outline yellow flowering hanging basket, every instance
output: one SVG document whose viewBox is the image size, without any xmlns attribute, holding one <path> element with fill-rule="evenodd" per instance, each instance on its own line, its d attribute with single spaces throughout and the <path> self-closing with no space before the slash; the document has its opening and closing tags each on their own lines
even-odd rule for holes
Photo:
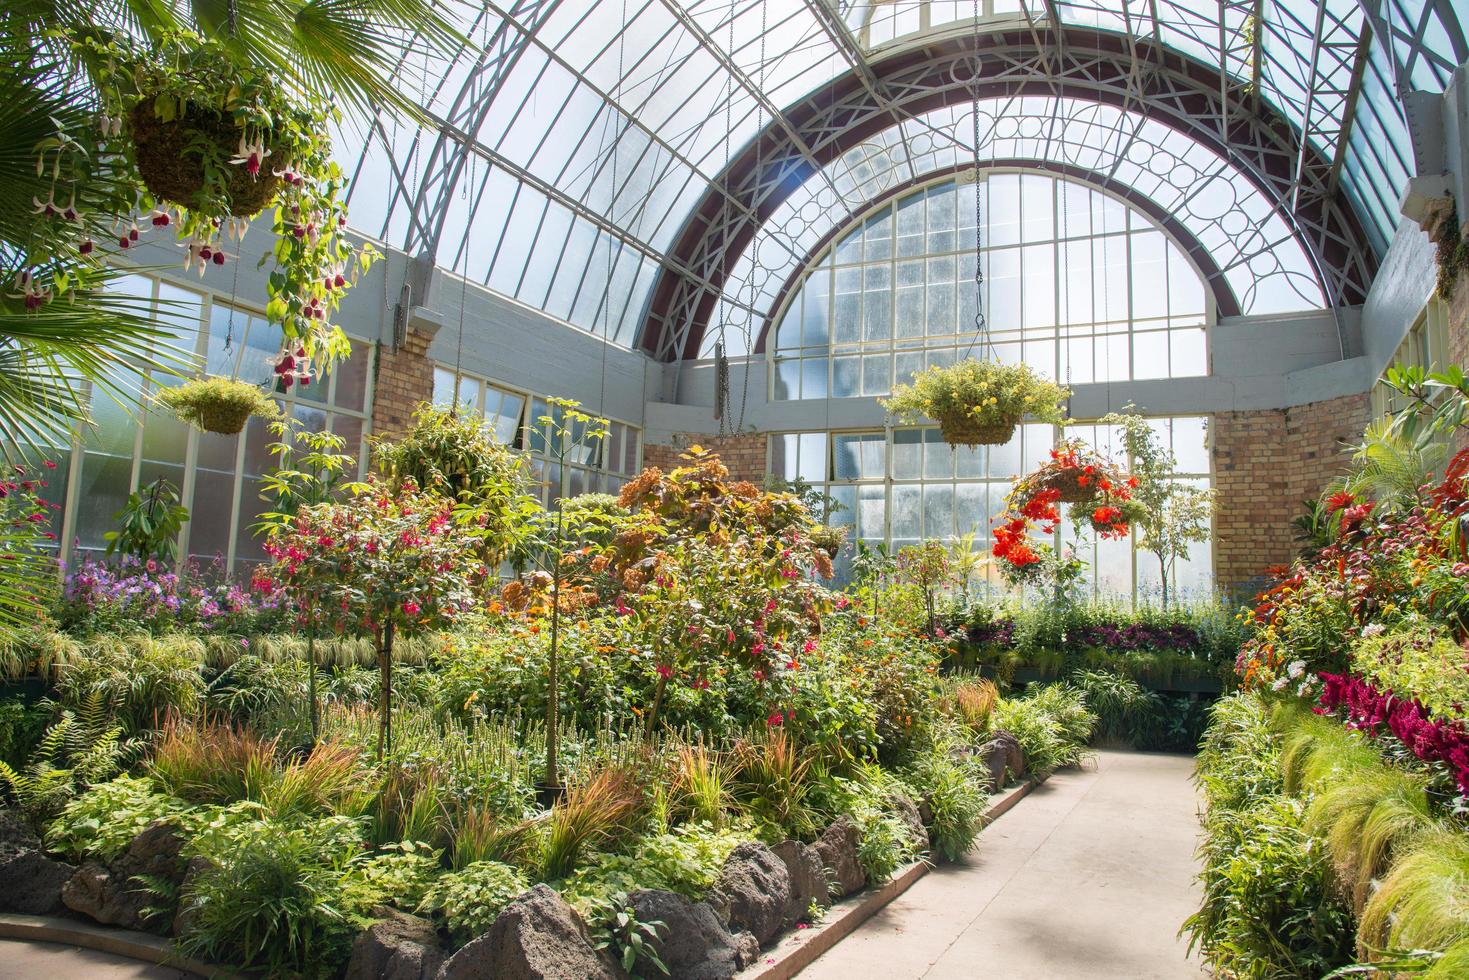
<svg viewBox="0 0 1469 980">
<path fill-rule="evenodd" d="M 182 421 L 203 431 L 228 435 L 240 433 L 251 417 L 278 418 L 279 410 L 275 402 L 258 386 L 236 380 L 217 377 L 189 380 L 178 386 L 160 388 L 153 397 L 156 403 L 172 411 Z"/>
<path fill-rule="evenodd" d="M 969 359 L 950 366 L 935 366 L 914 374 L 909 384 L 899 386 L 881 405 L 900 423 L 913 424 L 931 420 L 939 424 L 945 442 L 955 446 L 999 445 L 1009 442 L 1022 419 L 1053 423 L 1063 421 L 1068 389 L 1049 381 L 1024 364 L 1005 365 L 994 361 Z"/>
</svg>

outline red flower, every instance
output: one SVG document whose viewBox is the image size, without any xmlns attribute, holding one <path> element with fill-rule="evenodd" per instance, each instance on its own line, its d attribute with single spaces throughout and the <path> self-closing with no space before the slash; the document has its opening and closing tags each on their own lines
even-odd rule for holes
<svg viewBox="0 0 1469 980">
<path fill-rule="evenodd" d="M 1355 498 L 1351 493 L 1344 491 L 1339 491 L 1329 497 L 1327 501 L 1327 509 L 1328 513 L 1335 513 L 1339 511 L 1352 506 L 1355 502 Z"/>
</svg>

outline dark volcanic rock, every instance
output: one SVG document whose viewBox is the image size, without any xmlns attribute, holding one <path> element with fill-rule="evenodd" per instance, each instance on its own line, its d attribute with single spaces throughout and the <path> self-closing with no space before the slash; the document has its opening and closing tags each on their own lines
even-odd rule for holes
<svg viewBox="0 0 1469 980">
<path fill-rule="evenodd" d="M 594 950 L 584 926 L 572 908 L 550 886 L 538 884 L 509 904 L 501 913 L 488 932 L 463 947 L 445 962 L 437 976 L 442 980 L 622 980 L 623 972 Z"/>
<path fill-rule="evenodd" d="M 660 958 L 668 969 L 670 980 L 728 980 L 758 957 L 759 944 L 750 933 L 731 934 L 710 906 L 702 902 L 695 903 L 683 895 L 662 890 L 643 890 L 631 894 L 630 901 L 640 923 L 660 923 L 658 949 Z"/>
<path fill-rule="evenodd" d="M 787 928 L 806 918 L 812 902 L 823 908 L 830 904 L 830 887 L 821 857 L 812 846 L 793 840 L 786 840 L 772 849 L 776 856 L 785 864 L 790 880 L 790 899 L 787 904 L 783 925 Z"/>
<path fill-rule="evenodd" d="M 769 942 L 782 928 L 791 894 L 790 875 L 783 861 L 765 844 L 755 841 L 748 841 L 740 844 L 732 851 L 710 892 L 708 902 L 735 931 L 749 931 L 762 946 Z"/>
<path fill-rule="evenodd" d="M 444 957 L 440 938 L 431 921 L 393 909 L 384 908 L 374 911 L 380 918 L 357 936 L 343 980 L 434 980 L 443 964 Z"/>
<path fill-rule="evenodd" d="M 833 897 L 844 897 L 863 888 L 866 883 L 866 876 L 859 859 L 860 830 L 850 816 L 843 815 L 831 824 L 814 846 L 821 859 L 831 886 Z"/>
</svg>

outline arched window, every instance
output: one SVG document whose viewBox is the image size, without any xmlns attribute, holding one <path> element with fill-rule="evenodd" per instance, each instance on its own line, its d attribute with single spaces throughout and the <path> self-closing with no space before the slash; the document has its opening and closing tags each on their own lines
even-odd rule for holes
<svg viewBox="0 0 1469 980">
<path fill-rule="evenodd" d="M 818 254 L 787 298 L 768 348 L 774 399 L 881 396 L 924 367 L 992 353 L 1005 362 L 1023 361 L 1058 381 L 1077 384 L 1206 375 L 1208 371 L 1207 332 L 1215 311 L 1202 276 L 1175 242 L 1149 216 L 1090 186 L 1042 172 L 990 171 L 979 182 L 982 198 L 985 333 L 975 332 L 975 253 L 976 183 L 952 176 L 898 196 L 863 215 Z"/>
</svg>

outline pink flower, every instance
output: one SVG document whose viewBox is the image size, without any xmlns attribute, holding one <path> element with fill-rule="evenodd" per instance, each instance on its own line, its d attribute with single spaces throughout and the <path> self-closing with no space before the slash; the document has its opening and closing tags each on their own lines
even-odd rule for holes
<svg viewBox="0 0 1469 980">
<path fill-rule="evenodd" d="M 782 713 L 778 711 L 768 716 L 767 721 L 767 727 L 775 727 L 780 725 L 784 722 L 784 717 Z"/>
<path fill-rule="evenodd" d="M 404 613 L 410 616 L 417 615 L 421 610 L 419 604 L 411 600 L 409 600 L 403 604 L 403 609 Z"/>
<path fill-rule="evenodd" d="M 673 671 L 671 666 L 661 664 L 656 667 L 657 674 L 665 681 L 671 679 L 673 675 Z"/>
</svg>

